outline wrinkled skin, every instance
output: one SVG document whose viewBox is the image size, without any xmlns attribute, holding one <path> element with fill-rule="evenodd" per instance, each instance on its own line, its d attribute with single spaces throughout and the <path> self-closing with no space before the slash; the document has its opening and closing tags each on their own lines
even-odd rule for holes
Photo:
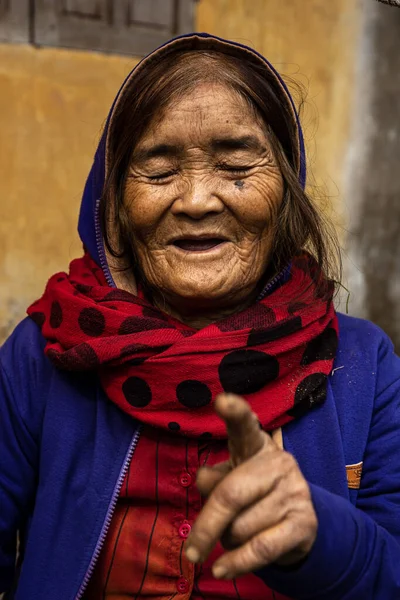
<svg viewBox="0 0 400 600">
<path fill-rule="evenodd" d="M 257 293 L 260 280 L 269 261 L 275 221 L 283 194 L 282 175 L 271 150 L 265 127 L 244 99 L 223 86 L 204 84 L 168 107 L 161 118 L 153 122 L 135 148 L 125 190 L 125 203 L 132 221 L 132 241 L 143 274 L 150 286 L 159 292 L 156 301 L 163 309 L 196 327 L 202 326 L 251 303 Z M 176 236 L 195 236 L 203 234 L 224 238 L 226 242 L 206 252 L 186 252 L 170 242 Z M 249 142 L 240 148 L 227 148 L 217 140 L 249 138 Z M 169 151 L 150 157 L 145 154 L 160 145 L 173 146 Z"/>
<path fill-rule="evenodd" d="M 282 175 L 272 152 L 265 126 L 244 100 L 223 86 L 204 84 L 168 107 L 160 118 L 152 123 L 135 148 L 125 190 L 125 204 L 132 223 L 132 243 L 143 275 L 154 292 L 154 302 L 167 312 L 198 329 L 226 315 L 250 305 L 256 297 L 271 254 L 274 227 L 283 195 Z M 291 565 L 307 556 L 316 538 L 317 522 L 308 485 L 293 457 L 276 446 L 269 436 L 260 430 L 257 418 L 243 398 L 223 394 L 216 401 L 216 410 L 226 422 L 231 459 L 226 463 L 198 470 L 197 485 L 207 501 L 193 526 L 186 548 L 187 557 L 193 562 L 203 562 L 219 540 L 227 551 L 213 566 L 214 577 L 230 579 L 272 563 Z M 225 243 L 209 244 L 210 238 Z M 199 239 L 205 233 L 209 241 Z"/>
<path fill-rule="evenodd" d="M 230 394 L 222 394 L 216 400 L 215 407 L 218 414 L 226 423 L 230 456 L 230 461 L 199 469 L 197 476 L 197 486 L 207 501 L 192 528 L 186 547 L 186 555 L 193 563 L 204 562 L 219 540 L 227 552 L 213 564 L 213 573 L 216 578 L 231 579 L 274 563 L 287 567 L 300 562 L 307 557 L 316 539 L 318 525 L 309 487 L 292 455 L 280 449 L 268 435 L 260 429 L 258 419 L 244 399 Z"/>
</svg>

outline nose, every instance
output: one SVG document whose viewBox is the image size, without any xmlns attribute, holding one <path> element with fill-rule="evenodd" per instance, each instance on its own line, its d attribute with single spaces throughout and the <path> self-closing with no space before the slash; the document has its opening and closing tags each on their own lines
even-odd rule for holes
<svg viewBox="0 0 400 600">
<path fill-rule="evenodd" d="M 211 214 L 218 214 L 224 211 L 224 204 L 218 194 L 213 181 L 199 176 L 193 176 L 191 179 L 184 182 L 178 196 L 172 205 L 171 210 L 174 215 L 186 215 L 192 219 L 199 220 Z"/>
</svg>

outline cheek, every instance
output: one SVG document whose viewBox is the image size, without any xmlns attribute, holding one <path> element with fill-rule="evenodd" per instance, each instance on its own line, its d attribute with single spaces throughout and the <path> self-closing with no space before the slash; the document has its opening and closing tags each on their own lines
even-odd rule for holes
<svg viewBox="0 0 400 600">
<path fill-rule="evenodd" d="M 235 214 L 238 221 L 247 229 L 254 234 L 263 233 L 270 228 L 276 218 L 283 198 L 283 184 L 280 178 L 270 179 L 255 177 L 242 182 L 244 186 L 236 187 L 234 196 L 231 203 L 231 209 Z"/>
<path fill-rule="evenodd" d="M 159 190 L 150 189 L 148 185 L 132 180 L 128 180 L 124 192 L 124 204 L 129 221 L 130 228 L 134 234 L 133 244 L 137 240 L 145 240 L 150 236 L 152 236 L 166 209 L 165 195 Z"/>
</svg>

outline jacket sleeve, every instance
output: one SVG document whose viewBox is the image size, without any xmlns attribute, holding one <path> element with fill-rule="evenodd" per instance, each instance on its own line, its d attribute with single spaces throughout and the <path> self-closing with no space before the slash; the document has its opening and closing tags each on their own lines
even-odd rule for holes
<svg viewBox="0 0 400 600">
<path fill-rule="evenodd" d="M 37 347 L 38 331 L 34 324 L 23 322 L 11 336 L 0 350 L 0 594 L 11 587 L 14 580 L 17 543 L 17 533 L 25 528 L 33 507 L 38 471 L 38 457 L 39 451 L 38 434 L 41 415 L 40 401 L 32 402 L 35 398 L 36 383 L 38 378 L 37 362 L 32 355 L 32 350 Z"/>
<path fill-rule="evenodd" d="M 384 336 L 379 348 L 377 382 L 374 409 L 364 460 L 362 480 L 356 507 L 345 499 L 314 485 L 310 485 L 312 497 L 319 523 L 316 543 L 306 561 L 297 569 L 289 571 L 271 567 L 261 570 L 257 573 L 270 587 L 287 596 L 301 600 L 361 600 L 398 600 L 400 596 L 400 359 L 394 355 L 391 342 Z"/>
</svg>

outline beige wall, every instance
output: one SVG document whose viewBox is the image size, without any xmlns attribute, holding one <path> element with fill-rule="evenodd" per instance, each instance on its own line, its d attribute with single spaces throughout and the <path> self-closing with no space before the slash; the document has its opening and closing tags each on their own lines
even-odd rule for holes
<svg viewBox="0 0 400 600">
<path fill-rule="evenodd" d="M 49 275 L 57 269 L 65 269 L 70 259 L 81 250 L 75 232 L 81 193 L 103 122 L 111 102 L 122 80 L 135 62 L 133 58 L 53 49 L 37 49 L 26 46 L 0 45 L 0 282 L 0 341 L 24 315 L 26 306 L 40 294 Z M 196 30 L 206 31 L 251 45 L 267 56 L 281 71 L 308 85 L 311 104 L 305 113 L 306 135 L 311 153 L 313 171 L 319 184 L 324 184 L 333 201 L 337 221 L 341 221 L 342 205 L 340 190 L 342 186 L 343 160 L 348 136 L 355 48 L 361 5 L 355 0 L 251 0 L 199 0 Z"/>
</svg>

